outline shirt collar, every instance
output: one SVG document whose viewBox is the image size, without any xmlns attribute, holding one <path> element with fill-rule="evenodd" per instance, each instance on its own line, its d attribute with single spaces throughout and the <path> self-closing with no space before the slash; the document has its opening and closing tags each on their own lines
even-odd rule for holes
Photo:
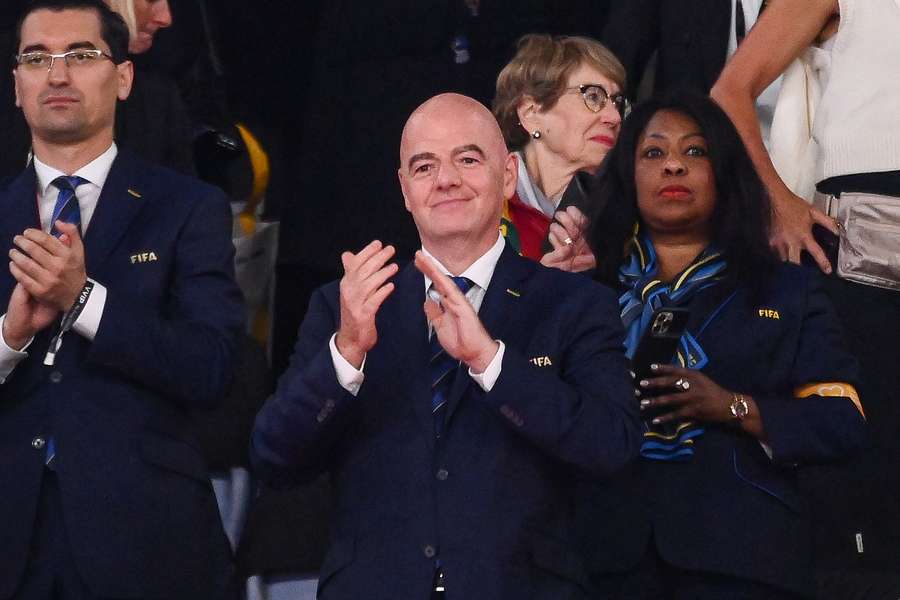
<svg viewBox="0 0 900 600">
<path fill-rule="evenodd" d="M 486 290 L 488 287 L 497 264 L 504 249 L 505 245 L 505 241 L 503 237 L 498 234 L 498 239 L 491 248 L 468 267 L 460 276 L 468 278 L 480 288 Z M 447 268 L 423 246 L 421 252 L 434 261 L 442 272 L 449 276 L 454 276 Z M 432 283 L 431 279 L 425 276 L 425 288 L 426 292 L 430 288 Z"/>
<path fill-rule="evenodd" d="M 523 152 L 515 152 L 518 159 L 518 174 L 516 188 L 516 192 L 523 203 L 543 213 L 548 216 L 552 216 L 556 210 L 561 198 L 557 200 L 548 199 L 545 195 L 532 181 L 527 170 L 525 157 Z"/>
<path fill-rule="evenodd" d="M 102 188 L 117 155 L 117 147 L 114 141 L 109 148 L 96 158 L 73 173 L 73 174 L 81 177 L 97 187 Z M 35 156 L 33 160 L 38 186 L 41 196 L 45 195 L 49 187 L 56 178 L 66 174 L 52 166 L 45 164 Z"/>
</svg>

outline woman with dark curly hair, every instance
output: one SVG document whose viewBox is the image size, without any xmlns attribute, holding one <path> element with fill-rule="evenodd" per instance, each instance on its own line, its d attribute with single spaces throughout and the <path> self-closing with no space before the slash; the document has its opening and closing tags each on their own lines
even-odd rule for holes
<svg viewBox="0 0 900 600">
<path fill-rule="evenodd" d="M 738 134 L 726 115 L 707 97 L 682 92 L 638 106 L 625 123 L 594 189 L 594 202 L 609 209 L 594 217 L 590 243 L 597 253 L 598 278 L 621 289 L 620 305 L 626 330 L 626 349 L 630 357 L 660 309 L 683 308 L 690 314 L 672 363 L 652 366 L 652 375 L 636 381 L 637 397 L 646 421 L 641 456 L 629 470 L 587 496 L 585 525 L 592 543 L 587 557 L 599 598 L 753 598 L 768 599 L 805 597 L 812 592 L 810 526 L 797 480 L 799 466 L 842 458 L 862 445 L 866 425 L 855 389 L 856 360 L 844 350 L 836 317 L 814 270 L 779 262 L 768 247 L 769 199 Z"/>
</svg>

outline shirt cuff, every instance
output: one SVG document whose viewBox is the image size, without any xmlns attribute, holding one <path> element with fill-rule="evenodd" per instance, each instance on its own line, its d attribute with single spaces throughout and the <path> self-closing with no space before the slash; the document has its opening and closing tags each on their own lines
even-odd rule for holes
<svg viewBox="0 0 900 600">
<path fill-rule="evenodd" d="M 499 340 L 494 340 L 500 345 L 494 357 L 482 373 L 476 374 L 469 368 L 468 373 L 472 378 L 485 392 L 489 392 L 495 384 L 501 372 L 503 358 L 505 350 L 505 344 Z"/>
<path fill-rule="evenodd" d="M 107 290 L 103 285 L 89 278 L 87 279 L 95 284 L 81 313 L 73 325 L 73 329 L 80 335 L 93 342 L 98 330 L 104 309 L 107 296 Z"/>
<path fill-rule="evenodd" d="M 0 384 L 3 384 L 19 362 L 20 362 L 29 355 L 25 352 L 35 338 L 31 338 L 20 352 L 9 347 L 2 335 L 2 326 L 5 320 L 5 314 L 0 317 Z"/>
<path fill-rule="evenodd" d="M 330 339 L 329 346 L 338 382 L 345 390 L 355 397 L 358 393 L 364 379 L 363 371 L 366 359 L 364 356 L 360 369 L 357 369 L 351 364 L 341 355 L 336 346 L 336 332 Z"/>
</svg>

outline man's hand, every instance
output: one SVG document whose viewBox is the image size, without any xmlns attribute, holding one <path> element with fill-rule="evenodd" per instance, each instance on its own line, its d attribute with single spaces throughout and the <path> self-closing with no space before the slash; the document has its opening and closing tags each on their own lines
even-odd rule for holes
<svg viewBox="0 0 900 600">
<path fill-rule="evenodd" d="M 14 350 L 21 350 L 36 334 L 52 324 L 59 317 L 60 311 L 55 308 L 37 301 L 27 292 L 21 283 L 17 283 L 12 292 L 3 324 L 2 335 L 6 344 Z"/>
<path fill-rule="evenodd" d="M 771 244 L 782 260 L 800 264 L 801 254 L 804 250 L 809 253 L 823 272 L 827 274 L 831 274 L 832 268 L 824 251 L 814 238 L 812 231 L 813 225 L 817 223 L 825 227 L 833 233 L 839 236 L 839 231 L 835 221 L 797 196 L 786 190 L 782 193 L 773 195 L 773 205 L 774 211 Z"/>
<path fill-rule="evenodd" d="M 17 281 L 33 299 L 40 303 L 64 312 L 70 309 L 76 301 L 87 280 L 85 266 L 83 245 L 76 225 L 57 221 L 56 226 L 64 234 L 58 239 L 37 229 L 27 229 L 13 240 L 17 247 L 10 250 L 10 272 Z"/>
<path fill-rule="evenodd" d="M 392 246 L 384 246 L 377 240 L 370 243 L 357 254 L 345 251 L 341 257 L 344 269 L 344 275 L 340 282 L 340 324 L 335 341 L 338 351 L 350 364 L 359 369 L 367 352 L 374 346 L 377 340 L 375 317 L 381 305 L 394 288 L 394 284 L 386 281 L 398 271 L 396 263 L 385 264 L 393 257 L 395 250 Z"/>
<path fill-rule="evenodd" d="M 488 334 L 473 308 L 459 288 L 427 257 L 419 250 L 415 256 L 415 265 L 424 275 L 432 280 L 435 288 L 441 295 L 440 304 L 429 298 L 424 302 L 424 310 L 442 347 L 451 356 L 467 365 L 476 373 L 483 373 L 499 349 L 499 344 Z"/>
<path fill-rule="evenodd" d="M 549 241 L 554 249 L 542 257 L 540 263 L 546 266 L 572 272 L 578 272 L 593 269 L 596 265 L 596 259 L 585 238 L 585 230 L 588 224 L 588 220 L 580 210 L 574 206 L 570 206 L 564 211 L 557 211 L 554 216 L 554 222 L 550 224 Z"/>
</svg>

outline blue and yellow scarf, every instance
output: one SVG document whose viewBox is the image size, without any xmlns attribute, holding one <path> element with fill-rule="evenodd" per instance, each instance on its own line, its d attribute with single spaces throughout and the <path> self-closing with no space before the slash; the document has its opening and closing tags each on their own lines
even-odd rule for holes
<svg viewBox="0 0 900 600">
<path fill-rule="evenodd" d="M 621 315 L 626 332 L 625 346 L 627 357 L 632 358 L 643 333 L 649 325 L 654 311 L 664 307 L 687 306 L 697 293 L 725 279 L 726 259 L 716 247 L 710 245 L 670 282 L 666 283 L 658 278 L 658 263 L 654 247 L 648 236 L 638 233 L 632 240 L 630 254 L 619 271 L 619 279 L 627 290 L 619 299 Z M 693 455 L 693 440 L 705 431 L 700 424 L 688 421 L 677 424 L 674 429 L 648 424 L 641 450 L 641 456 L 648 459 L 670 461 L 689 460 Z M 680 340 L 673 364 L 699 370 L 707 364 L 708 358 L 700 345 L 691 333 L 686 331 Z"/>
</svg>

